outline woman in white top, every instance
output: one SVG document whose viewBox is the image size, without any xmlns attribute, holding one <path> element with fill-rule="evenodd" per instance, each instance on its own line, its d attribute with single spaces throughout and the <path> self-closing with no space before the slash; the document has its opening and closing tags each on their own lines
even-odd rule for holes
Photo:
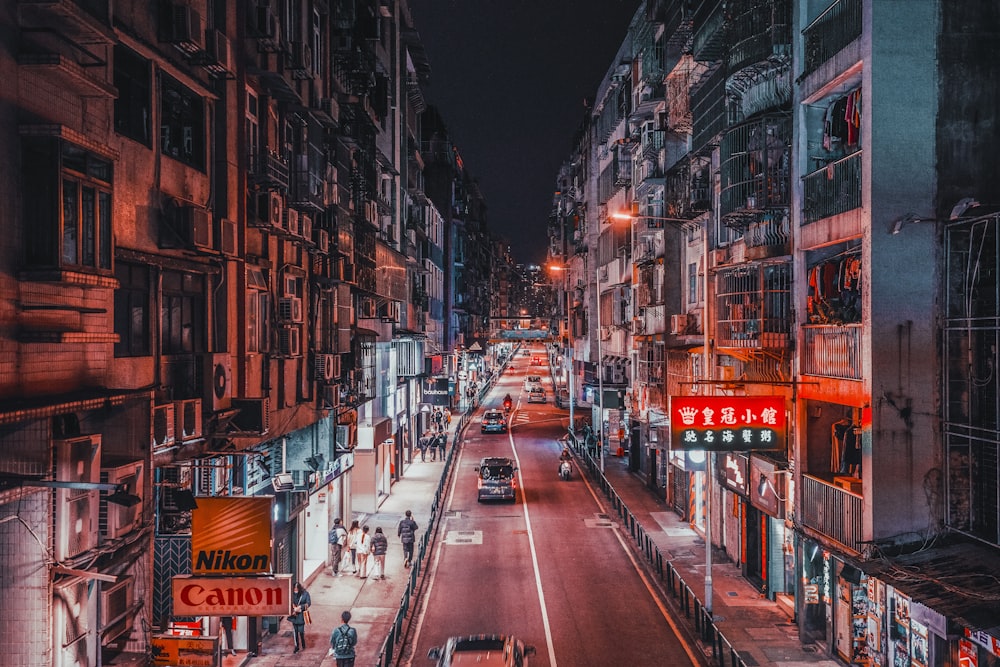
<svg viewBox="0 0 1000 667">
<path fill-rule="evenodd" d="M 350 563 L 353 574 L 357 574 L 358 570 L 357 557 L 357 542 L 361 535 L 361 531 L 358 520 L 354 520 L 351 525 L 348 531 L 346 547 L 343 551 L 343 560 L 339 569 L 343 572 L 347 571 L 346 565 Z"/>
<path fill-rule="evenodd" d="M 359 577 L 363 579 L 367 578 L 368 572 L 367 565 L 369 556 L 371 549 L 371 537 L 369 533 L 369 528 L 366 524 L 362 529 L 356 540 L 357 553 L 358 573 Z"/>
</svg>

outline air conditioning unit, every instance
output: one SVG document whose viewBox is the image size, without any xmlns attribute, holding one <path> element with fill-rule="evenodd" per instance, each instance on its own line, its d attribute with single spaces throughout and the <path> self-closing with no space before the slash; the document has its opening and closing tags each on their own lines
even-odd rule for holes
<svg viewBox="0 0 1000 667">
<path fill-rule="evenodd" d="M 716 379 L 723 381 L 733 381 L 736 377 L 736 369 L 734 366 L 724 365 L 718 365 L 716 368 Z"/>
<path fill-rule="evenodd" d="M 240 432 L 251 433 L 263 435 L 269 431 L 269 398 L 233 398 L 232 406 L 238 411 L 231 421 L 231 426 Z"/>
<path fill-rule="evenodd" d="M 284 209 L 282 197 L 280 193 L 272 191 L 258 193 L 257 206 L 257 219 L 249 218 L 248 221 L 255 226 L 267 228 L 280 229 L 283 223 Z"/>
<path fill-rule="evenodd" d="M 313 240 L 313 223 L 312 218 L 309 214 L 301 213 L 300 216 L 300 235 L 307 243 L 312 244 Z"/>
<path fill-rule="evenodd" d="M 641 318 L 637 318 L 632 320 L 632 334 L 642 334 L 645 330 L 645 320 Z"/>
<path fill-rule="evenodd" d="M 316 246 L 316 250 L 321 253 L 329 253 L 329 232 L 324 229 L 315 229 L 313 234 L 314 238 L 314 242 Z"/>
<path fill-rule="evenodd" d="M 97 547 L 97 530 L 99 507 L 99 492 L 95 490 L 56 488 L 55 495 L 54 555 L 56 561 L 63 561 Z M 95 434 L 75 438 L 54 440 L 55 481 L 98 483 L 100 478 L 101 435 Z"/>
<path fill-rule="evenodd" d="M 77 577 L 56 581 L 52 585 L 52 657 L 51 664 L 55 667 L 76 667 L 97 664 L 97 630 L 96 626 L 98 596 L 96 586 L 92 586 L 92 580 Z"/>
<path fill-rule="evenodd" d="M 279 355 L 287 357 L 296 357 L 301 356 L 301 331 L 299 327 L 283 327 L 278 330 L 278 339 Z"/>
<path fill-rule="evenodd" d="M 174 406 L 171 402 L 170 404 L 158 405 L 153 406 L 152 411 L 152 426 L 151 445 L 154 451 L 158 449 L 172 447 L 175 441 L 175 415 Z"/>
<path fill-rule="evenodd" d="M 114 540 L 120 538 L 142 527 L 143 511 L 143 503 L 129 507 L 109 502 L 103 496 L 100 501 L 99 518 L 99 532 L 104 540 Z M 125 492 L 142 498 L 144 487 L 144 463 L 139 460 L 123 461 L 105 460 L 100 472 L 102 483 L 121 485 Z"/>
<path fill-rule="evenodd" d="M 600 280 L 604 281 L 608 281 L 608 269 L 607 265 L 599 267 L 599 276 Z"/>
<path fill-rule="evenodd" d="M 334 354 L 316 353 L 314 361 L 314 377 L 317 381 L 328 384 L 339 379 L 341 373 L 340 360 L 340 355 Z"/>
<path fill-rule="evenodd" d="M 611 337 L 611 327 L 605 326 L 601 326 L 599 333 L 601 340 L 609 340 Z"/>
<path fill-rule="evenodd" d="M 302 299 L 298 297 L 284 297 L 278 299 L 278 316 L 280 320 L 288 322 L 301 323 L 303 319 Z"/>
<path fill-rule="evenodd" d="M 119 577 L 118 581 L 112 584 L 102 583 L 100 599 L 100 616 L 103 626 L 101 630 L 101 645 L 107 645 L 130 633 L 133 627 L 135 599 L 134 594 L 134 581 L 131 576 Z"/>
<path fill-rule="evenodd" d="M 276 492 L 293 490 L 295 486 L 293 477 L 291 473 L 283 472 L 285 473 L 278 473 L 271 478 L 273 488 Z"/>
<path fill-rule="evenodd" d="M 230 408 L 231 403 L 232 386 L 231 356 L 227 353 L 218 352 L 202 355 L 203 386 L 205 403 L 202 408 L 209 408 L 213 413 Z"/>
<path fill-rule="evenodd" d="M 195 398 L 174 401 L 174 413 L 175 421 L 174 434 L 175 440 L 184 441 L 202 437 L 202 399 Z"/>
<path fill-rule="evenodd" d="M 286 232 L 291 235 L 296 236 L 300 236 L 300 226 L 299 213 L 296 209 L 286 208 L 284 212 L 283 227 Z"/>
<path fill-rule="evenodd" d="M 204 35 L 200 15 L 190 5 L 167 1 L 163 3 L 160 23 L 161 29 L 161 37 L 160 41 L 172 44 L 179 50 L 189 56 L 193 56 L 201 52 Z"/>
<path fill-rule="evenodd" d="M 235 221 L 224 219 L 220 219 L 220 226 L 219 251 L 224 255 L 232 257 L 238 256 L 238 231 Z"/>
<path fill-rule="evenodd" d="M 339 384 L 331 384 L 323 387 L 320 395 L 322 402 L 319 409 L 334 409 L 340 406 L 341 388 Z"/>
<path fill-rule="evenodd" d="M 355 263 L 344 260 L 341 266 L 340 278 L 343 282 L 354 283 L 356 279 L 355 276 Z"/>
<path fill-rule="evenodd" d="M 688 316 L 685 312 L 681 314 L 677 314 L 671 315 L 671 320 L 670 333 L 673 335 L 682 335 L 686 333 L 688 326 Z"/>
<path fill-rule="evenodd" d="M 724 249 L 717 249 L 711 251 L 711 255 L 710 257 L 712 266 L 718 266 L 726 263 L 728 259 L 728 250 Z"/>
<path fill-rule="evenodd" d="M 227 77 L 234 72 L 232 45 L 226 35 L 216 29 L 206 29 L 205 42 L 205 54 L 203 67 L 211 74 L 216 77 Z"/>
</svg>

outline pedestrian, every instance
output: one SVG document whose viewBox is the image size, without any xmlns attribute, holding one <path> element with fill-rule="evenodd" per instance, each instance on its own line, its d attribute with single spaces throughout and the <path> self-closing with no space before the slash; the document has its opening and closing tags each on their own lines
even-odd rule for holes
<svg viewBox="0 0 1000 667">
<path fill-rule="evenodd" d="M 423 435 L 418 441 L 418 447 L 420 451 L 421 461 L 424 462 L 426 461 L 426 454 L 427 450 L 430 445 L 430 440 L 431 434 L 429 430 L 426 430 Z"/>
<path fill-rule="evenodd" d="M 429 442 L 429 449 L 431 456 L 432 463 L 437 461 L 438 445 L 438 440 L 441 434 L 437 433 L 431 435 Z"/>
<path fill-rule="evenodd" d="M 450 427 L 452 419 L 452 414 L 449 408 L 445 407 L 443 410 L 444 414 L 444 419 L 446 427 Z"/>
<path fill-rule="evenodd" d="M 447 433 L 443 432 L 438 436 L 437 444 L 440 451 L 440 457 L 443 462 L 445 457 L 447 442 Z"/>
<path fill-rule="evenodd" d="M 413 552 L 415 540 L 415 533 L 419 527 L 413 518 L 410 510 L 406 510 L 404 518 L 400 522 L 397 529 L 397 534 L 402 544 L 404 559 L 404 567 L 410 567 L 413 557 Z"/>
<path fill-rule="evenodd" d="M 385 560 L 388 548 L 388 542 L 381 527 L 376 527 L 375 532 L 371 540 L 371 545 L 372 555 L 374 559 L 373 574 L 371 578 L 385 580 Z"/>
<path fill-rule="evenodd" d="M 311 598 L 307 590 L 303 587 L 301 583 L 297 582 L 293 585 L 292 604 L 292 614 L 288 618 L 292 625 L 293 629 L 293 635 L 295 647 L 293 653 L 297 653 L 301 650 L 305 650 L 305 626 L 307 622 L 307 611 L 311 605 Z"/>
<path fill-rule="evenodd" d="M 351 614 L 348 610 L 341 613 L 342 625 L 338 626 L 331 634 L 330 645 L 331 646 L 330 653 L 336 660 L 336 667 L 354 667 L 355 663 L 355 647 L 357 643 L 357 631 L 349 625 Z"/>
<path fill-rule="evenodd" d="M 357 540 L 357 550 L 358 576 L 363 579 L 367 578 L 368 574 L 368 558 L 371 551 L 372 538 L 369 534 L 369 528 L 367 525 L 362 528 Z"/>
<path fill-rule="evenodd" d="M 432 419 L 437 431 L 439 432 L 442 430 L 443 420 L 443 414 L 440 407 L 436 407 L 432 415 Z"/>
<path fill-rule="evenodd" d="M 353 520 L 350 528 L 348 531 L 346 546 L 348 547 L 345 553 L 344 558 L 345 561 L 341 568 L 346 570 L 346 561 L 349 556 L 353 574 L 357 574 L 357 541 L 361 534 L 361 529 L 357 520 Z"/>
<path fill-rule="evenodd" d="M 234 647 L 233 630 L 233 618 L 230 616 L 222 616 L 220 619 L 220 627 L 223 632 L 223 635 L 225 639 L 226 648 L 224 652 L 227 652 L 231 655 L 236 655 L 236 651 Z"/>
<path fill-rule="evenodd" d="M 344 526 L 340 518 L 335 518 L 333 528 L 329 531 L 328 540 L 330 547 L 330 563 L 332 570 L 333 576 L 340 576 L 340 565 L 343 558 L 343 552 L 347 542 L 348 532 Z"/>
</svg>

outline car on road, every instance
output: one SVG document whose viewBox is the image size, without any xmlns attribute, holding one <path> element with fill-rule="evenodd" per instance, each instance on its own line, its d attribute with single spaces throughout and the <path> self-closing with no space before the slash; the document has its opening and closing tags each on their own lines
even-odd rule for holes
<svg viewBox="0 0 1000 667">
<path fill-rule="evenodd" d="M 491 500 L 506 500 L 514 502 L 516 495 L 516 483 L 515 472 L 517 468 L 513 460 L 506 457 L 484 457 L 475 469 L 478 475 L 478 501 Z"/>
<path fill-rule="evenodd" d="M 494 409 L 485 411 L 481 423 L 481 433 L 503 433 L 507 432 L 508 428 L 507 420 L 502 411 Z"/>
<path fill-rule="evenodd" d="M 543 365 L 543 361 L 542 357 L 535 355 L 537 356 L 533 356 L 530 362 L 530 365 L 535 366 L 539 366 Z"/>
<path fill-rule="evenodd" d="M 432 648 L 428 651 L 428 658 L 436 660 L 435 667 L 458 667 L 464 665 L 476 665 L 480 667 L 496 666 L 501 667 L 528 667 L 527 657 L 536 653 L 536 649 L 511 636 L 492 634 L 450 637 L 444 645 Z"/>
<path fill-rule="evenodd" d="M 525 379 L 524 386 L 524 390 L 528 392 L 532 391 L 535 387 L 541 388 L 541 375 L 527 375 Z"/>
<path fill-rule="evenodd" d="M 527 403 L 546 403 L 546 394 L 543 388 L 538 387 L 532 389 L 528 394 Z"/>
</svg>

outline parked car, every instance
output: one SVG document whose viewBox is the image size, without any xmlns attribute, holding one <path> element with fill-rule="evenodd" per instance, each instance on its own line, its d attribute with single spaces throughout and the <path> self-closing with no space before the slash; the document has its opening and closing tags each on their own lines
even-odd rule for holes
<svg viewBox="0 0 1000 667">
<path fill-rule="evenodd" d="M 506 500 L 514 502 L 516 495 L 516 485 L 515 472 L 517 468 L 512 459 L 505 457 L 486 457 L 481 460 L 480 465 L 475 468 L 478 475 L 478 501 L 491 500 Z"/>
<path fill-rule="evenodd" d="M 472 665 L 512 667 L 528 667 L 527 656 L 535 655 L 536 649 L 511 636 L 499 635 L 474 635 L 449 638 L 444 645 L 432 648 L 428 651 L 428 658 L 436 660 L 435 667 L 452 667 L 460 665 Z"/>
<path fill-rule="evenodd" d="M 527 403 L 546 403 L 546 394 L 544 390 L 540 386 L 529 391 L 528 396 Z"/>
<path fill-rule="evenodd" d="M 481 433 L 503 433 L 507 432 L 508 428 L 507 420 L 502 411 L 494 409 L 485 411 L 481 423 Z"/>
<path fill-rule="evenodd" d="M 555 403 L 557 407 L 562 408 L 567 408 L 569 405 L 569 391 L 564 388 L 559 388 L 555 393 Z"/>
</svg>

